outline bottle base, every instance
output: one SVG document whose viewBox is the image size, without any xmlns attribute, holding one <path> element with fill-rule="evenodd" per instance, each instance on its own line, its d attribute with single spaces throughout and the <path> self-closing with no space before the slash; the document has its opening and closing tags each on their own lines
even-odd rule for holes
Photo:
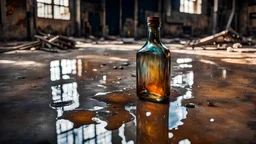
<svg viewBox="0 0 256 144">
<path fill-rule="evenodd" d="M 153 92 L 144 91 L 140 93 L 139 92 L 138 96 L 141 100 L 152 101 L 150 102 L 164 103 L 168 103 L 169 101 L 169 95 L 163 96 Z"/>
</svg>

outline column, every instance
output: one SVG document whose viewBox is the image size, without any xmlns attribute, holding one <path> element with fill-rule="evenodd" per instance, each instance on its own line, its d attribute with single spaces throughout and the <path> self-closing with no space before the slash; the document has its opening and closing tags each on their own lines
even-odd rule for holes
<svg viewBox="0 0 256 144">
<path fill-rule="evenodd" d="M 81 13 L 80 15 L 81 9 L 80 11 L 81 7 L 81 1 L 80 0 L 76 0 L 76 21 L 75 19 L 76 23 L 76 27 L 77 25 L 76 32 L 77 36 L 81 36 Z"/>
<path fill-rule="evenodd" d="M 119 34 L 121 37 L 122 33 L 122 0 L 120 0 L 120 12 L 119 25 Z"/>
<path fill-rule="evenodd" d="M 106 33 L 106 0 L 103 0 L 102 5 L 103 12 L 102 21 L 102 32 L 104 38 L 107 34 Z"/>
<path fill-rule="evenodd" d="M 26 21 L 27 35 L 27 39 L 29 40 L 33 40 L 33 37 L 35 33 L 34 30 L 35 32 L 34 19 L 34 10 L 33 8 L 34 4 L 33 0 L 27 0 L 26 3 Z"/>
<path fill-rule="evenodd" d="M 4 0 L 0 0 L 0 41 L 2 39 L 3 35 L 3 25 L 4 19 L 3 15 L 4 11 Z"/>
<path fill-rule="evenodd" d="M 166 16 L 171 16 L 171 0 L 166 0 L 166 5 L 165 3 L 166 7 Z"/>
</svg>

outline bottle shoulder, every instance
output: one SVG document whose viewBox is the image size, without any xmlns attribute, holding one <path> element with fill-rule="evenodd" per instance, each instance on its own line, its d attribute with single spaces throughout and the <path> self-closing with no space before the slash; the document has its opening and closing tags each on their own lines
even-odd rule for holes
<svg viewBox="0 0 256 144">
<path fill-rule="evenodd" d="M 159 44 L 154 44 L 147 42 L 146 43 L 142 48 L 137 51 L 137 53 L 146 53 L 159 54 L 167 56 L 171 55 L 170 54 L 170 50 L 162 44 L 161 43 Z"/>
</svg>

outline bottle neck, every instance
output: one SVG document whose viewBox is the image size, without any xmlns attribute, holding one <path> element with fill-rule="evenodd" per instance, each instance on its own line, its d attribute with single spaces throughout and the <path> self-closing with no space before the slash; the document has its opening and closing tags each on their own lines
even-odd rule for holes
<svg viewBox="0 0 256 144">
<path fill-rule="evenodd" d="M 148 42 L 151 43 L 160 44 L 161 43 L 160 36 L 160 27 L 158 26 L 148 26 Z"/>
</svg>

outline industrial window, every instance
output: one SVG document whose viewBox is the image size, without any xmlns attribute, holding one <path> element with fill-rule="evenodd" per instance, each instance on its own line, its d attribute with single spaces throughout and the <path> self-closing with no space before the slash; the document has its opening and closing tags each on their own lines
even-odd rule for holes
<svg viewBox="0 0 256 144">
<path fill-rule="evenodd" d="M 61 19 L 65 20 L 69 20 L 70 18 L 69 4 L 69 0 L 37 0 L 37 13 L 38 17 L 47 18 Z"/>
<path fill-rule="evenodd" d="M 37 0 L 37 13 L 38 17 L 48 18 L 52 18 L 53 17 L 52 12 L 52 3 L 51 1 L 53 0 Z"/>
<path fill-rule="evenodd" d="M 201 14 L 201 8 L 202 10 L 201 4 L 202 6 L 202 0 L 180 0 L 180 12 L 188 13 L 193 14 Z"/>
<path fill-rule="evenodd" d="M 57 19 L 63 19 L 68 20 L 70 19 L 69 4 L 69 0 L 54 0 L 54 18 Z"/>
</svg>

